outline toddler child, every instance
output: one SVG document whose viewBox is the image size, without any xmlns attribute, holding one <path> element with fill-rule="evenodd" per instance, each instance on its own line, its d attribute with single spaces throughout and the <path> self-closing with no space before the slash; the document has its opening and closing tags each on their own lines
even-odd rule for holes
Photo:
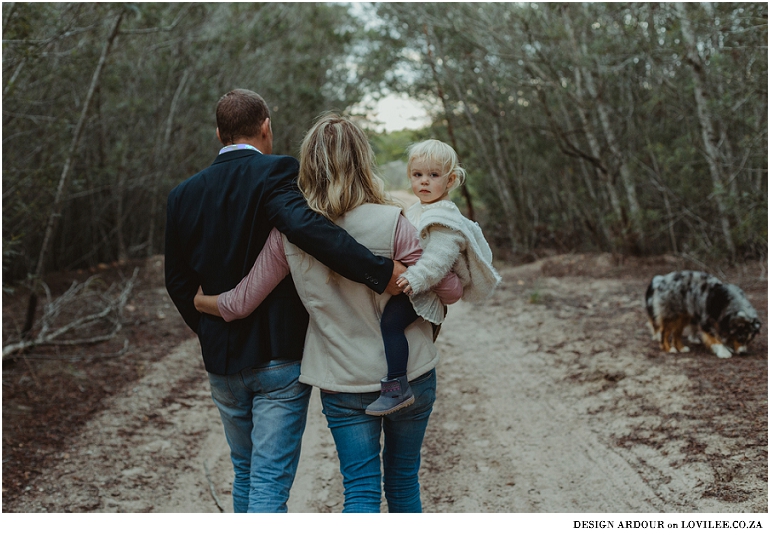
<svg viewBox="0 0 770 535">
<path fill-rule="evenodd" d="M 451 146 L 436 140 L 426 140 L 409 147 L 407 170 L 413 191 L 420 201 L 406 211 L 406 217 L 416 226 L 423 253 L 419 260 L 409 268 L 397 282 L 405 293 L 391 298 L 386 305 L 380 322 L 388 367 L 388 376 L 382 380 L 380 397 L 368 406 L 365 412 L 370 415 L 379 416 L 389 414 L 412 404 L 415 400 L 406 378 L 409 349 L 404 330 L 420 316 L 437 326 L 444 321 L 445 308 L 435 293 L 429 290 L 453 270 L 463 285 L 463 299 L 470 302 L 480 302 L 489 297 L 501 279 L 492 265 L 492 252 L 478 224 L 464 217 L 449 197 L 450 191 L 464 183 L 465 171 L 459 164 L 458 156 Z"/>
</svg>

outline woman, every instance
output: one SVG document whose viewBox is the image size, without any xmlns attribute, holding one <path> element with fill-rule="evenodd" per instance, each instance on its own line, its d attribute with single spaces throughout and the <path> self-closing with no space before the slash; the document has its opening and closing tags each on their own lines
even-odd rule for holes
<svg viewBox="0 0 770 535">
<path fill-rule="evenodd" d="M 379 318 L 390 295 L 378 295 L 366 287 L 338 276 L 274 230 L 250 273 L 234 290 L 218 296 L 196 296 L 196 308 L 203 312 L 219 315 L 229 321 L 248 315 L 286 274 L 291 274 L 300 297 L 310 316 L 303 357 L 300 381 L 320 388 L 324 414 L 336 444 L 345 491 L 344 512 L 379 512 L 383 482 L 389 512 L 422 512 L 418 476 L 421 445 L 435 398 L 437 353 L 433 341 L 431 324 L 420 318 L 405 330 L 410 352 L 405 389 L 415 398 L 413 403 L 397 412 L 382 417 L 367 415 L 365 409 L 380 396 L 380 381 L 387 373 Z M 421 254 L 415 229 L 401 213 L 401 209 L 385 197 L 381 181 L 373 175 L 374 156 L 365 134 L 350 121 L 335 115 L 328 115 L 321 118 L 308 132 L 302 144 L 298 184 L 310 207 L 338 224 L 374 253 L 412 264 Z M 444 304 L 453 304 L 463 295 L 460 280 L 451 273 L 434 288 Z M 380 438 L 384 432 L 384 445 L 380 459 Z M 381 476 L 380 461 L 385 471 Z"/>
</svg>

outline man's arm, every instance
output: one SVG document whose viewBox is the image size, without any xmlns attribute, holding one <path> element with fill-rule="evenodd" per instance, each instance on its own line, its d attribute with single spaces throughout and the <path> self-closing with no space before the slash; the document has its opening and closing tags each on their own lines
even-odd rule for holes
<svg viewBox="0 0 770 535">
<path fill-rule="evenodd" d="M 294 158 L 281 158 L 271 170 L 270 183 L 275 185 L 268 196 L 266 207 L 269 221 L 293 243 L 337 273 L 355 282 L 363 283 L 376 292 L 381 294 L 385 291 L 395 294 L 401 292 L 395 282 L 403 267 L 394 264 L 393 260 L 373 255 L 369 250 L 354 239 L 343 229 L 309 208 L 296 183 L 298 164 Z"/>
<path fill-rule="evenodd" d="M 198 275 L 190 268 L 188 263 L 184 261 L 186 256 L 181 248 L 181 242 L 177 235 L 177 226 L 173 217 L 175 213 L 172 199 L 169 197 L 167 208 L 167 219 L 165 241 L 165 281 L 167 290 L 172 300 L 182 316 L 185 322 L 193 331 L 197 333 L 200 316 L 194 305 L 194 298 L 200 283 Z"/>
</svg>

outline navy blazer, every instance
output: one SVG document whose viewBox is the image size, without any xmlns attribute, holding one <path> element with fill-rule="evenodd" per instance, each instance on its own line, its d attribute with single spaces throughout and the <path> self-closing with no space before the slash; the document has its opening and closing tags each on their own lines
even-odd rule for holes
<svg viewBox="0 0 770 535">
<path fill-rule="evenodd" d="M 299 165 L 297 159 L 287 156 L 264 155 L 251 149 L 236 150 L 219 155 L 212 165 L 176 186 L 168 196 L 165 244 L 165 276 L 168 293 L 189 327 L 199 335 L 206 371 L 225 376 L 276 359 L 301 360 L 308 320 L 308 315 L 297 294 L 291 276 L 286 277 L 254 312 L 246 318 L 228 323 L 221 318 L 196 312 L 193 301 L 199 285 L 205 294 L 218 294 L 234 288 L 252 267 L 273 226 L 285 234 L 289 240 L 344 277 L 365 284 L 378 293 L 385 291 L 393 270 L 393 260 L 375 256 L 343 230 L 309 208 L 296 183 Z"/>
</svg>

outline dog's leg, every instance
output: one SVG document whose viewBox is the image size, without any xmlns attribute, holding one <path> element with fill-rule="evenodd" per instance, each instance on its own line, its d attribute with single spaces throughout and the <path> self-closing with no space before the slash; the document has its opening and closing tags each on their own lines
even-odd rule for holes
<svg viewBox="0 0 770 535">
<path fill-rule="evenodd" d="M 691 323 L 687 326 L 686 326 L 683 332 L 683 336 L 685 336 L 689 344 L 702 344 L 702 341 L 698 335 L 698 325 L 694 323 Z"/>
<path fill-rule="evenodd" d="M 653 341 L 661 342 L 661 333 L 660 329 L 656 326 L 654 321 L 649 319 L 648 323 L 651 333 L 651 337 Z"/>
<path fill-rule="evenodd" d="M 683 330 L 689 323 L 689 318 L 685 317 L 680 317 L 673 323 L 672 334 L 672 339 L 676 351 L 682 353 L 690 351 L 690 347 L 684 346 L 681 339 Z"/>
<path fill-rule="evenodd" d="M 722 358 L 729 358 L 733 355 L 728 348 L 724 345 L 720 339 L 704 331 L 702 334 L 702 338 L 704 343 L 717 357 Z"/>
<path fill-rule="evenodd" d="M 745 354 L 749 351 L 747 351 L 747 346 L 743 345 L 739 342 L 734 340 L 733 345 L 734 353 L 737 354 Z"/>
<path fill-rule="evenodd" d="M 670 345 L 671 327 L 669 323 L 665 321 L 662 321 L 660 335 L 661 333 L 660 344 L 661 348 L 665 353 L 674 352 Z"/>
</svg>

